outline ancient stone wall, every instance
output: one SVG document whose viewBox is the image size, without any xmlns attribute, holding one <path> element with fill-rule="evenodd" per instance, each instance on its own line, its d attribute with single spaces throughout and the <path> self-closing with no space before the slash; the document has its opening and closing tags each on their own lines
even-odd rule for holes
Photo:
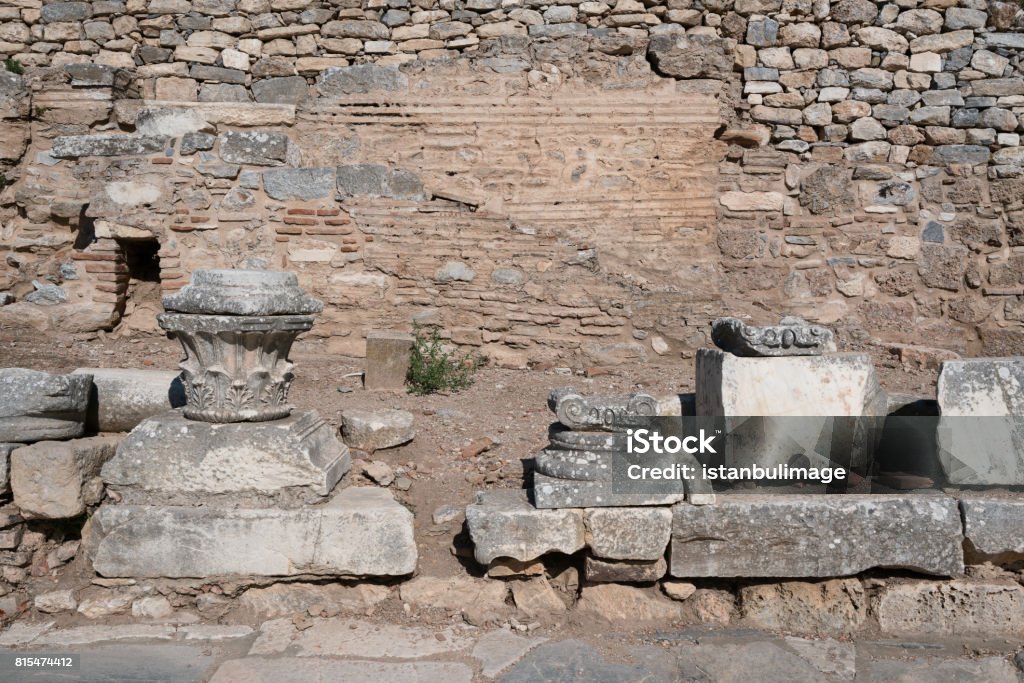
<svg viewBox="0 0 1024 683">
<path fill-rule="evenodd" d="M 180 288 L 198 267 L 263 267 L 298 271 L 303 285 L 329 304 L 317 329 L 336 351 L 361 354 L 364 335 L 371 328 L 407 328 L 413 320 L 440 324 L 452 338 L 508 366 L 562 358 L 604 365 L 706 346 L 709 320 L 727 312 L 765 319 L 793 313 L 836 327 L 842 346 L 879 343 L 910 359 L 922 357 L 902 345 L 925 345 L 964 354 L 1004 355 L 1024 352 L 1024 83 L 1024 12 L 1014 3 L 974 1 L 788 0 L 542 3 L 525 0 L 342 0 L 152 0 L 41 3 L 37 0 L 6 0 L 0 7 L 0 55 L 10 58 L 0 77 L 0 159 L 5 185 L 0 197 L 0 324 L 89 334 L 96 329 L 152 330 L 160 293 Z"/>
</svg>

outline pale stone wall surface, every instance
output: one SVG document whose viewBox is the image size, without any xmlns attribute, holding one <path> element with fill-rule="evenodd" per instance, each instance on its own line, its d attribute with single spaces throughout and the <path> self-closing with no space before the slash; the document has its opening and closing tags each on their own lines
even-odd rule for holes
<svg viewBox="0 0 1024 683">
<path fill-rule="evenodd" d="M 723 314 L 800 315 L 836 328 L 840 344 L 881 342 L 910 364 L 939 359 L 937 347 L 967 356 L 1024 353 L 1024 100 L 1024 10 L 999 1 L 741 0 L 545 4 L 529 0 L 151 0 L 72 2 L 9 1 L 0 4 L 0 54 L 12 70 L 0 72 L 0 326 L 84 333 L 116 327 L 152 329 L 158 294 L 178 289 L 200 267 L 263 267 L 298 271 L 304 287 L 328 304 L 314 333 L 328 337 L 333 351 L 361 354 L 368 329 L 407 329 L 413 320 L 440 324 L 456 343 L 475 347 L 502 365 L 567 359 L 607 365 L 706 346 L 709 321 Z M 139 264 L 156 253 L 159 271 Z"/>
</svg>

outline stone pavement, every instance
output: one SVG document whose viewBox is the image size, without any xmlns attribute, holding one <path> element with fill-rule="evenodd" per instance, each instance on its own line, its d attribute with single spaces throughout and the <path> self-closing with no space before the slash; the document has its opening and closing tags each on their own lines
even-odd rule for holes
<svg viewBox="0 0 1024 683">
<path fill-rule="evenodd" d="M 11 683 L 46 681 L 162 683 L 278 683 L 386 681 L 390 683 L 501 683 L 572 682 L 627 683 L 673 681 L 727 682 L 764 681 L 823 683 L 897 681 L 912 683 L 1020 683 L 1023 679 L 1015 661 L 1015 644 L 1007 641 L 970 648 L 959 642 L 812 640 L 738 628 L 711 630 L 699 627 L 655 632 L 639 637 L 623 631 L 610 631 L 577 638 L 526 636 L 505 630 L 485 631 L 459 624 L 442 627 L 405 626 L 348 618 L 299 620 L 274 619 L 255 630 L 245 626 L 137 624 L 56 629 L 49 625 L 18 624 L 0 634 L 0 661 L 7 668 L 7 653 L 81 654 L 80 667 L 74 672 L 0 670 L 0 680 Z"/>
</svg>

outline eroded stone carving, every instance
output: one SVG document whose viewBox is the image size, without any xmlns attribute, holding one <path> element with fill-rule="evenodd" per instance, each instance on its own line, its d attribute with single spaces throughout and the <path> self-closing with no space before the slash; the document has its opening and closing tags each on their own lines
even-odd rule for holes
<svg viewBox="0 0 1024 683">
<path fill-rule="evenodd" d="M 552 391 L 548 400 L 549 407 L 563 425 L 573 430 L 588 430 L 599 429 L 622 432 L 638 423 L 637 418 L 651 417 L 657 415 L 657 400 L 652 396 L 638 392 L 626 396 L 610 397 L 584 397 L 571 387 Z"/>
<path fill-rule="evenodd" d="M 168 312 L 158 316 L 159 324 L 181 342 L 187 356 L 181 363 L 187 403 L 184 415 L 190 419 L 211 422 L 267 421 L 287 417 L 292 410 L 286 399 L 294 376 L 288 354 L 297 335 L 313 327 L 313 313 L 322 309 L 322 304 L 301 290 L 293 273 L 235 270 L 216 270 L 194 272 L 191 283 L 177 294 L 163 299 Z"/>
<path fill-rule="evenodd" d="M 727 317 L 717 319 L 712 326 L 712 341 L 721 349 L 737 356 L 750 357 L 798 356 L 819 355 L 828 352 L 836 352 L 833 332 L 825 327 L 811 324 L 797 317 L 784 317 L 778 325 L 758 327 L 748 325 L 736 318 Z"/>
</svg>

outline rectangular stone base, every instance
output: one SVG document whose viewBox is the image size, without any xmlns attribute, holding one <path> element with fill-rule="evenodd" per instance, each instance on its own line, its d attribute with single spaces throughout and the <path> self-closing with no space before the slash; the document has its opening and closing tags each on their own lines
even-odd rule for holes
<svg viewBox="0 0 1024 683">
<path fill-rule="evenodd" d="M 560 508 L 605 507 L 667 505 L 683 501 L 686 497 L 685 493 L 614 493 L 612 481 L 579 481 L 554 478 L 538 473 L 534 473 L 534 502 L 537 508 L 547 509 Z"/>
<path fill-rule="evenodd" d="M 413 515 L 386 490 L 375 488 L 347 488 L 339 492 L 329 503 L 292 510 L 169 506 L 103 505 L 93 518 L 88 547 L 96 573 L 106 577 L 156 578 L 197 578 L 247 576 L 404 576 L 416 571 L 417 551 L 413 535 Z"/>
<path fill-rule="evenodd" d="M 674 507 L 670 551 L 670 574 L 679 578 L 720 577 L 826 577 L 851 575 L 873 568 L 909 569 L 929 574 L 949 576 L 963 574 L 963 540 L 960 513 L 957 501 L 945 495 L 731 495 L 720 495 L 715 506 L 678 505 Z"/>
<path fill-rule="evenodd" d="M 144 420 L 121 443 L 114 458 L 105 464 L 101 474 L 105 483 L 112 486 L 173 493 L 213 494 L 253 491 L 268 493 L 291 487 L 306 487 L 321 495 L 327 495 L 350 467 L 351 459 L 347 447 L 336 438 L 333 428 L 314 411 L 296 411 L 286 418 L 262 422 L 211 423 L 187 419 L 179 409 Z"/>
</svg>

